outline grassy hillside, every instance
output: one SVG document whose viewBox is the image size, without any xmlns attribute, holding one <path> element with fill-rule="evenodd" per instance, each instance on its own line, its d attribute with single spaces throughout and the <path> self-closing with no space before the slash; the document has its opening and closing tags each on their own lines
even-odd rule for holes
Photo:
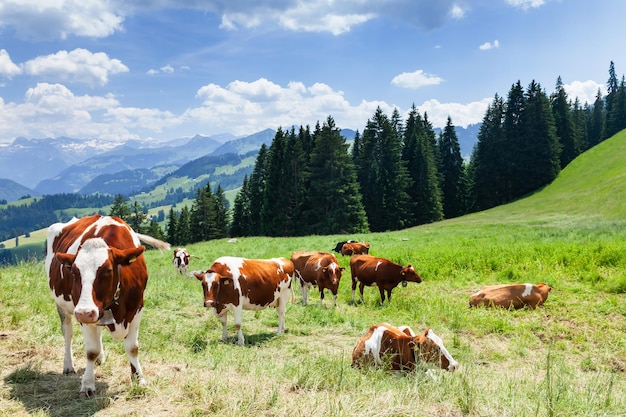
<svg viewBox="0 0 626 417">
<path fill-rule="evenodd" d="M 146 254 L 150 275 L 140 336 L 140 359 L 149 384 L 143 388 L 130 383 L 128 363 L 121 344 L 104 335 L 107 362 L 96 369 L 96 398 L 76 399 L 85 362 L 81 331 L 75 326 L 74 352 L 78 375 L 62 376 L 63 342 L 54 302 L 47 291 L 42 262 L 0 269 L 0 392 L 0 410 L 8 415 L 172 416 L 450 416 L 623 416 L 626 409 L 626 221 L 622 216 L 626 205 L 621 191 L 626 185 L 626 164 L 621 163 L 626 136 L 624 132 L 574 161 L 551 186 L 518 202 L 462 218 L 396 232 L 345 236 L 314 236 L 294 238 L 243 238 L 234 243 L 222 240 L 196 244 L 187 248 L 200 259 L 192 259 L 192 269 L 204 269 L 221 254 L 262 258 L 288 255 L 299 249 L 330 250 L 337 241 L 349 237 L 371 241 L 372 253 L 403 264 L 412 263 L 425 281 L 394 289 L 391 304 L 380 306 L 377 288 L 365 288 L 365 304 L 352 304 L 349 268 L 345 271 L 339 288 L 339 308 L 333 308 L 330 296 L 322 306 L 315 290 L 309 296 L 309 306 L 302 306 L 298 287 L 286 315 L 286 335 L 276 336 L 277 317 L 274 309 L 244 313 L 243 329 L 248 345 L 236 347 L 231 317 L 229 343 L 220 342 L 220 322 L 203 308 L 201 286 L 195 278 L 178 276 L 171 265 L 171 252 L 150 251 Z M 439 334 L 461 367 L 454 373 L 417 371 L 403 376 L 375 369 L 367 371 L 351 368 L 351 349 L 369 326 L 384 321 L 421 330 L 429 327 Z M 514 311 L 468 308 L 469 295 L 487 284 L 543 281 L 554 287 L 543 309 Z M 349 259 L 340 257 L 339 262 L 348 267 Z"/>
</svg>

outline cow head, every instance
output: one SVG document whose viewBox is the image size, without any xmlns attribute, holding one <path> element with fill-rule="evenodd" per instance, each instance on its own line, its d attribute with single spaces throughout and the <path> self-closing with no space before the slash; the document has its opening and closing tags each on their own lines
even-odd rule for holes
<svg viewBox="0 0 626 417">
<path fill-rule="evenodd" d="M 345 268 L 340 266 L 337 263 L 333 262 L 327 266 L 322 268 L 323 277 L 326 282 L 326 287 L 332 289 L 334 294 L 336 292 L 341 278 L 342 272 Z"/>
<path fill-rule="evenodd" d="M 441 338 L 430 329 L 426 329 L 424 333 L 414 337 L 415 347 L 414 346 L 416 360 L 437 365 L 442 369 L 450 371 L 455 371 L 458 367 L 458 363 L 452 356 L 445 347 Z"/>
<path fill-rule="evenodd" d="M 412 282 L 421 283 L 422 279 L 414 268 L 411 264 L 410 264 L 405 267 L 403 267 L 401 272 L 402 280 L 402 286 L 405 287 L 407 286 L 407 282 Z"/>
<path fill-rule="evenodd" d="M 202 284 L 204 295 L 204 307 L 214 309 L 215 313 L 219 315 L 223 310 L 227 304 L 232 304 L 237 305 L 239 302 L 239 296 L 240 292 L 238 286 L 232 277 L 224 276 L 210 270 L 204 273 L 194 273 L 194 275 Z"/>
<path fill-rule="evenodd" d="M 134 247 L 123 250 L 108 246 L 102 238 L 92 238 L 84 242 L 76 254 L 62 253 L 56 253 L 56 258 L 63 266 L 64 277 L 68 269 L 73 280 L 72 291 L 72 299 L 75 305 L 74 314 L 79 323 L 88 324 L 97 323 L 107 309 L 115 302 L 119 296 L 122 273 L 122 267 L 136 261 L 139 256 L 145 251 L 145 246 Z"/>
</svg>

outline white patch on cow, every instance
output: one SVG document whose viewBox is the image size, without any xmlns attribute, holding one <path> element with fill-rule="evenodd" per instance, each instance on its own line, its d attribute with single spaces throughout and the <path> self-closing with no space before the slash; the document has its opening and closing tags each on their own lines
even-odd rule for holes
<svg viewBox="0 0 626 417">
<path fill-rule="evenodd" d="M 323 258 L 319 258 L 316 266 L 315 271 L 319 271 L 322 267 L 321 263 L 322 259 Z"/>
<path fill-rule="evenodd" d="M 449 363 L 448 370 L 453 370 L 458 367 L 458 363 L 452 356 L 445 347 L 443 343 L 443 340 L 430 329 L 429 330 L 426 336 L 436 344 L 438 345 L 443 355 L 448 359 Z"/>
<path fill-rule="evenodd" d="M 75 311 L 98 310 L 93 299 L 93 286 L 98 269 L 108 260 L 108 246 L 104 240 L 100 238 L 93 238 L 85 241 L 73 264 L 79 269 L 81 276 L 82 290 L 76 306 Z"/>
<path fill-rule="evenodd" d="M 337 263 L 333 262 L 328 266 L 335 274 L 338 273 L 338 267 Z"/>
<path fill-rule="evenodd" d="M 375 271 L 378 271 L 379 266 L 383 263 L 382 261 L 378 261 L 375 268 Z"/>
<path fill-rule="evenodd" d="M 530 284 L 526 283 L 528 284 L 524 284 L 525 288 L 524 292 L 521 295 L 522 299 L 523 298 L 530 296 L 532 292 L 533 286 L 534 285 Z"/>
<path fill-rule="evenodd" d="M 409 330 L 409 333 L 411 337 L 415 337 L 416 335 L 412 329 L 408 326 L 402 326 L 398 327 L 398 329 L 403 332 L 407 329 Z"/>
<path fill-rule="evenodd" d="M 369 339 L 365 341 L 365 349 L 364 354 L 373 356 L 374 360 L 377 364 L 381 364 L 380 352 L 382 343 L 382 337 L 387 328 L 381 325 L 376 328 L 372 333 Z"/>
</svg>

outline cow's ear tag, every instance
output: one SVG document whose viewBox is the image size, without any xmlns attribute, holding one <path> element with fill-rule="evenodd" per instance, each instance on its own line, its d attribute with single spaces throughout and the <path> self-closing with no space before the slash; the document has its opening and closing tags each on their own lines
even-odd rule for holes
<svg viewBox="0 0 626 417">
<path fill-rule="evenodd" d="M 224 279 L 223 282 L 224 285 L 229 285 L 230 283 L 230 279 Z"/>
<path fill-rule="evenodd" d="M 132 263 L 136 261 L 137 259 L 137 257 L 133 257 L 129 259 L 128 262 L 128 263 Z"/>
</svg>

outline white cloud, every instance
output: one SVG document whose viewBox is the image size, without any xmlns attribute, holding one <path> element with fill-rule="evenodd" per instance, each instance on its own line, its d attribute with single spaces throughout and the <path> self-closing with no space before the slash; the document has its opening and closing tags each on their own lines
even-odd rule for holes
<svg viewBox="0 0 626 417">
<path fill-rule="evenodd" d="M 54 81 L 66 81 L 84 83 L 93 86 L 99 85 L 102 86 L 107 84 L 109 75 L 130 71 L 119 59 L 110 59 L 107 54 L 102 52 L 94 53 L 82 48 L 78 48 L 70 52 L 63 50 L 51 55 L 41 56 L 23 63 L 24 72 L 28 74 L 42 77 Z"/>
<path fill-rule="evenodd" d="M 172 73 L 174 72 L 174 68 L 170 65 L 169 64 L 165 66 L 160 68 L 161 71 L 165 73 Z"/>
<path fill-rule="evenodd" d="M 13 63 L 8 53 L 5 49 L 0 49 L 0 75 L 11 79 L 13 76 L 21 74 L 22 70 L 19 66 Z"/>
<path fill-rule="evenodd" d="M 421 105 L 417 106 L 418 110 L 422 113 L 426 112 L 429 120 L 435 127 L 443 127 L 446 125 L 448 116 L 450 116 L 453 124 L 456 126 L 465 127 L 470 124 L 480 123 L 484 117 L 488 107 L 493 100 L 488 97 L 484 99 L 466 104 L 456 103 L 442 103 L 435 99 L 428 100 Z"/>
<path fill-rule="evenodd" d="M 500 45 L 498 40 L 496 40 L 492 43 L 490 42 L 486 42 L 479 46 L 479 49 L 482 50 L 487 50 L 499 48 Z"/>
<path fill-rule="evenodd" d="M 422 70 L 417 70 L 410 73 L 405 72 L 398 75 L 393 78 L 391 82 L 393 85 L 404 88 L 416 89 L 421 87 L 433 85 L 437 85 L 444 81 L 441 77 L 431 74 L 426 73 Z"/>
<path fill-rule="evenodd" d="M 83 36 L 99 38 L 108 36 L 117 31 L 121 30 L 124 17 L 120 13 L 115 1 L 109 1 L 105 2 L 92 0 L 56 0 L 52 1 L 24 0 L 3 0 L 0 4 L 0 26 L 9 26 L 14 28 L 18 36 L 25 38 L 48 40 L 56 38 L 64 39 L 71 35 Z"/>
<path fill-rule="evenodd" d="M 512 6 L 526 10 L 530 8 L 537 8 L 545 4 L 547 0 L 506 0 L 507 3 Z"/>
<path fill-rule="evenodd" d="M 602 95 L 606 94 L 604 85 L 591 80 L 588 80 L 583 82 L 579 81 L 575 81 L 570 84 L 564 84 L 563 86 L 567 94 L 569 99 L 573 101 L 577 96 L 581 106 L 587 103 L 591 105 L 595 102 L 599 88 Z"/>
<path fill-rule="evenodd" d="M 466 10 L 459 5 L 455 3 L 450 10 L 450 16 L 455 19 L 461 19 L 465 17 Z"/>
</svg>

